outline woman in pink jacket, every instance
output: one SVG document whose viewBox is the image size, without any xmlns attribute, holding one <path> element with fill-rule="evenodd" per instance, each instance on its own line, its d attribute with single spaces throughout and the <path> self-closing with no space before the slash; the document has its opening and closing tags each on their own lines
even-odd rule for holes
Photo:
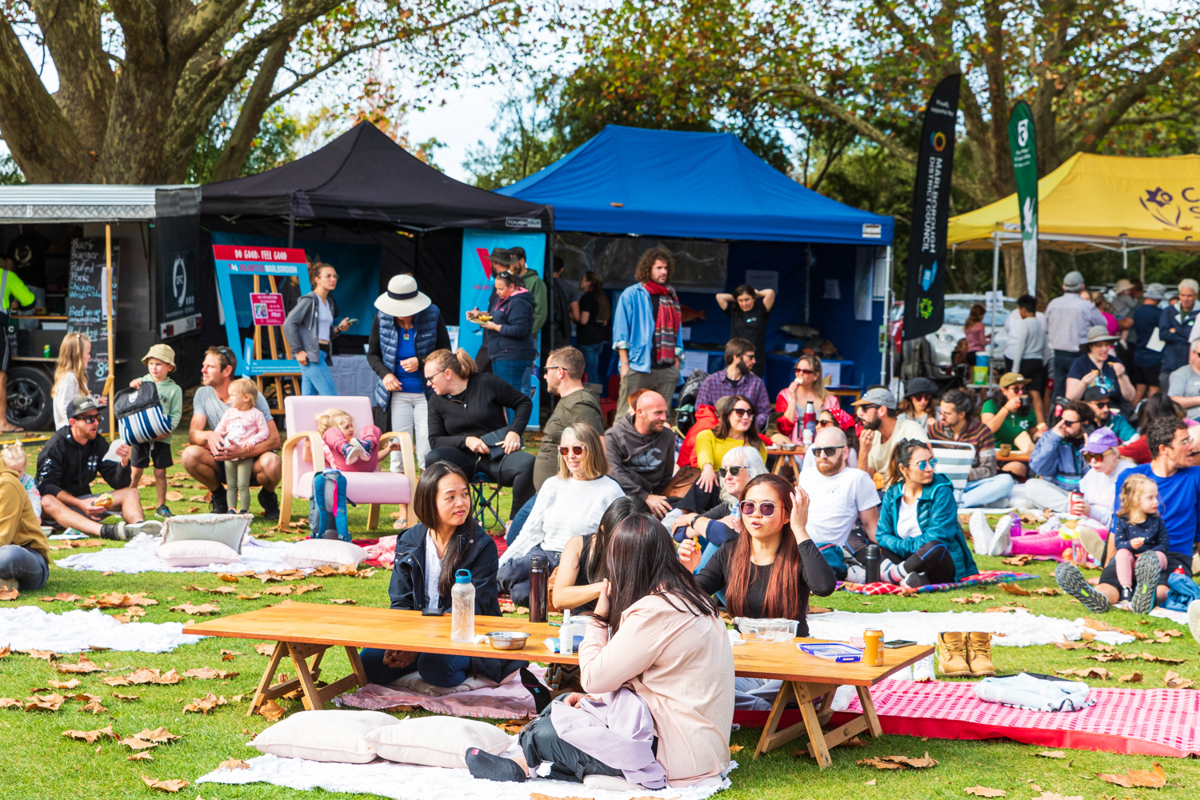
<svg viewBox="0 0 1200 800">
<path fill-rule="evenodd" d="M 466 752 L 466 764 L 476 778 L 523 782 L 544 761 L 553 762 L 551 778 L 580 781 L 589 776 L 603 776 L 597 786 L 619 778 L 651 788 L 676 787 L 719 781 L 729 762 L 729 738 L 734 707 L 734 665 L 731 647 L 716 609 L 678 559 L 672 539 L 658 520 L 644 513 L 628 517 L 615 528 L 610 543 L 605 584 L 579 650 L 581 682 L 588 694 L 571 694 L 552 704 L 520 732 L 521 759 L 507 759 L 472 748 Z"/>
</svg>

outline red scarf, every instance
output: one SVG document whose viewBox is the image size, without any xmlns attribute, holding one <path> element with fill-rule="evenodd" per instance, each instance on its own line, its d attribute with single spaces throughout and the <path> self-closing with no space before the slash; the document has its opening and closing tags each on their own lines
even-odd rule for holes
<svg viewBox="0 0 1200 800">
<path fill-rule="evenodd" d="M 652 367 L 675 359 L 678 333 L 682 323 L 681 308 L 675 292 L 672 287 L 651 281 L 642 283 L 649 294 L 661 297 L 656 318 L 652 339 Z"/>
</svg>

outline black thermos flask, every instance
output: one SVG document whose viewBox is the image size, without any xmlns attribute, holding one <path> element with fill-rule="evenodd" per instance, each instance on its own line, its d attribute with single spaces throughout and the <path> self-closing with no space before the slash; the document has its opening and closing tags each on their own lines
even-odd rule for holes
<svg viewBox="0 0 1200 800">
<path fill-rule="evenodd" d="M 867 545 L 865 552 L 865 563 L 866 583 L 872 583 L 880 581 L 881 550 L 878 545 L 873 543 Z"/>
<path fill-rule="evenodd" d="M 532 556 L 530 563 L 530 578 L 529 621 L 535 623 L 543 623 L 547 621 L 549 559 L 544 556 Z"/>
</svg>

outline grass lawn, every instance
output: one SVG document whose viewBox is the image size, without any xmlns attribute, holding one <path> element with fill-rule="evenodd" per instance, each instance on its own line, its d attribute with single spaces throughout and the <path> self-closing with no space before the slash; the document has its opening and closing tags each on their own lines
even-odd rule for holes
<svg viewBox="0 0 1200 800">
<path fill-rule="evenodd" d="M 267 662 L 250 641 L 211 638 L 164 655 L 102 651 L 89 657 L 108 671 L 82 675 L 79 687 L 64 694 L 83 692 L 99 695 L 106 709 L 94 715 L 82 710 L 86 702 L 69 699 L 58 712 L 0 709 L 0 738 L 6 754 L 0 761 L 0 798 L 11 800 L 52 796 L 70 798 L 162 797 L 162 792 L 148 788 L 140 777 L 193 780 L 229 758 L 249 759 L 259 753 L 245 744 L 271 723 L 261 716 L 247 717 L 248 700 Z M 1191 798 L 1200 786 L 1200 764 L 1194 760 L 1160 759 L 1169 781 L 1166 789 L 1126 789 L 1099 781 L 1095 773 L 1148 769 L 1155 758 L 1068 750 L 1062 760 L 1036 757 L 1043 748 L 1002 741 L 958 742 L 887 735 L 860 748 L 835 748 L 832 768 L 820 772 L 809 758 L 794 756 L 789 745 L 754 762 L 749 759 L 760 730 L 747 728 L 732 735 L 741 766 L 732 773 L 733 788 L 724 798 L 817 798 L 878 797 L 890 800 L 965 796 L 964 788 L 979 785 L 1006 791 L 1013 800 L 1030 800 L 1045 792 L 1096 800 L 1104 798 Z M 240 600 L 188 590 L 191 585 L 208 588 L 224 585 L 211 573 L 115 575 L 53 569 L 47 586 L 0 607 L 34 604 L 54 613 L 69 610 L 72 604 L 41 602 L 38 598 L 66 591 L 84 597 L 105 592 L 149 592 L 159 605 L 146 607 L 145 622 L 187 621 L 188 616 L 169 607 L 183 603 L 214 602 L 224 615 L 264 607 L 278 599 Z M 1116 675 L 1140 670 L 1146 688 L 1161 687 L 1168 667 L 1188 678 L 1200 678 L 1198 646 L 1185 628 L 1156 619 L 1138 629 L 1179 628 L 1184 635 L 1166 644 L 1135 643 L 1117 649 L 1188 659 L 1178 666 L 1139 662 L 1102 664 Z M 53 680 L 67 680 L 49 662 L 14 653 L 0 659 L 0 697 L 23 699 Z M 1097 664 L 1082 658 L 1089 651 L 1066 651 L 1048 647 L 994 649 L 994 659 L 1002 674 L 1024 670 L 1042 672 Z M 964 610 L 950 600 L 972 593 L 968 590 L 913 598 L 863 597 L 842 592 L 818 601 L 821 605 L 846 610 Z M 320 578 L 321 589 L 299 598 L 306 603 L 351 598 L 361 605 L 386 606 L 389 574 L 383 569 L 368 578 Z M 185 670 L 205 666 L 239 673 L 228 680 L 186 680 L 176 685 L 106 686 L 100 678 L 138 667 Z M 90 744 L 61 736 L 68 729 L 87 731 L 109 726 L 122 737 L 162 726 L 182 738 L 149 750 L 154 761 L 130 762 L 131 749 L 107 738 Z M 178 796 L 204 799 L 334 797 L 329 792 L 304 793 L 262 784 L 187 786 Z M 966 610 L 1022 602 L 1035 612 L 1072 619 L 1084 615 L 1082 607 L 1063 597 L 1014 597 L 995 587 L 981 587 L 996 599 Z M 857 759 L 888 755 L 920 756 L 926 752 L 940 763 L 933 769 L 885 772 L 855 765 Z M 206 715 L 182 712 L 185 705 L 211 691 L 231 701 Z M 1035 562 L 1023 569 L 1042 576 L 1023 587 L 1054 586 L 1050 564 Z M 345 657 L 330 650 L 324 672 L 330 680 L 347 672 Z M 205 504 L 187 499 L 203 492 L 189 482 L 181 490 L 186 500 L 170 504 L 177 513 Z M 1127 628 L 1138 627 L 1140 620 L 1128 612 L 1107 614 L 1106 621 Z M 351 510 L 351 530 L 365 536 L 366 510 Z M 146 509 L 155 507 L 153 487 L 141 492 Z M 237 588 L 251 594 L 258 582 L 244 577 Z M 1003 568 L 998 559 L 981 558 L 979 568 Z M 92 549 L 54 550 L 55 559 Z M 260 518 L 252 528 L 260 536 L 269 528 Z M 299 701 L 280 701 L 290 711 L 301 710 Z M 135 701 L 115 699 L 113 692 L 139 696 Z M 222 661 L 221 649 L 237 651 L 232 660 Z M 176 453 L 185 443 L 183 434 L 175 437 Z M 296 510 L 302 518 L 308 511 L 303 501 Z M 30 472 L 37 452 L 30 448 Z M 1117 686 L 1116 680 L 1091 684 Z M 187 475 L 177 466 L 170 474 Z"/>
</svg>

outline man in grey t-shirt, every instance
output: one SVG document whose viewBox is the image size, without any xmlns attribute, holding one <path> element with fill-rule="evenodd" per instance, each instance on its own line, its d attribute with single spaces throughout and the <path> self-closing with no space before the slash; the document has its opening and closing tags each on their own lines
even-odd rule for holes
<svg viewBox="0 0 1200 800">
<path fill-rule="evenodd" d="M 213 347 L 208 349 L 202 363 L 202 386 L 193 397 L 193 415 L 189 430 L 189 446 L 182 452 L 182 462 L 187 472 L 212 492 L 212 509 L 215 514 L 228 512 L 223 482 L 225 461 L 232 459 L 254 458 L 252 484 L 262 487 L 259 497 L 265 519 L 279 519 L 279 504 L 275 489 L 281 480 L 282 460 L 276 451 L 280 444 L 280 437 L 269 406 L 260 392 L 256 405 L 268 421 L 269 436 L 264 442 L 251 448 L 233 444 L 223 448 L 213 431 L 228 408 L 229 388 L 236 365 L 236 357 L 228 347 Z"/>
<path fill-rule="evenodd" d="M 1200 419 L 1200 338 L 1191 342 L 1189 346 L 1189 363 L 1171 372 L 1169 379 L 1168 394 L 1172 400 L 1184 408 L 1189 419 Z"/>
</svg>

